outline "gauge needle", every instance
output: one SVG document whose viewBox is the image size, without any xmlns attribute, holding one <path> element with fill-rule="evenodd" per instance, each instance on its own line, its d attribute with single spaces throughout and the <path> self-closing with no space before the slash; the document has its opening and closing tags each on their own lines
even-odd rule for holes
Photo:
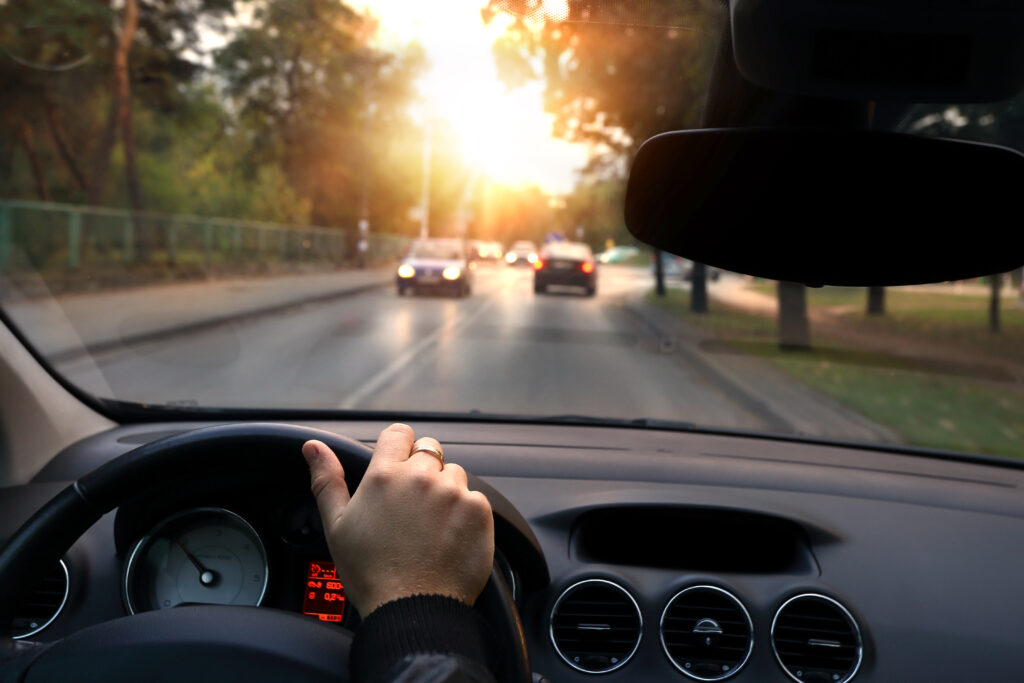
<svg viewBox="0 0 1024 683">
<path fill-rule="evenodd" d="M 182 544 L 180 540 L 175 539 L 175 543 L 180 547 L 192 564 L 196 567 L 200 574 L 200 583 L 205 586 L 211 586 L 217 579 L 216 573 L 204 567 L 200 561 Z"/>
</svg>

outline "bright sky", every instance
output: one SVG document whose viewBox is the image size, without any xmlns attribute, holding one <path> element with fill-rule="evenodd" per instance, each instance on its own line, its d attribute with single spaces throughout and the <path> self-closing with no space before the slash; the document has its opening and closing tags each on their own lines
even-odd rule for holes
<svg viewBox="0 0 1024 683">
<path fill-rule="evenodd" d="M 428 107 L 449 123 L 460 137 L 464 157 L 497 182 L 514 185 L 532 183 L 551 193 L 568 193 L 574 185 L 574 172 L 586 163 L 588 148 L 551 137 L 552 116 L 543 113 L 542 96 L 543 83 L 536 82 L 509 92 L 498 78 L 491 47 L 505 25 L 497 21 L 488 26 L 483 25 L 480 12 L 488 0 L 352 0 L 353 7 L 364 7 L 380 21 L 381 43 L 405 44 L 415 40 L 425 49 L 432 67 L 420 86 Z"/>
</svg>

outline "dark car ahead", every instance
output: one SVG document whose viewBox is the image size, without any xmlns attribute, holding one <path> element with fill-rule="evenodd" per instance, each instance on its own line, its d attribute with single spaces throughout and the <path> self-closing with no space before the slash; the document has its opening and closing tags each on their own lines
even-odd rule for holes
<svg viewBox="0 0 1024 683">
<path fill-rule="evenodd" d="M 544 247 L 534 264 L 534 293 L 544 293 L 552 286 L 581 287 L 589 297 L 596 293 L 596 265 L 595 258 L 589 246 L 584 243 L 550 243 Z"/>
<path fill-rule="evenodd" d="M 404 295 L 408 292 L 430 291 L 454 293 L 458 296 L 469 296 L 472 288 L 472 275 L 464 244 L 460 239 L 418 239 L 411 244 L 408 252 L 397 269 L 396 278 L 398 295 Z"/>
</svg>

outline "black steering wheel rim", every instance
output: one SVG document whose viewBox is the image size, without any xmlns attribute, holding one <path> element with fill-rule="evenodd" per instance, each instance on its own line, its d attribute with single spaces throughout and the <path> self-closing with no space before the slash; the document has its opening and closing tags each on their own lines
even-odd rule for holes
<svg viewBox="0 0 1024 683">
<path fill-rule="evenodd" d="M 319 439 L 335 451 L 345 470 L 347 483 L 354 492 L 365 473 L 373 449 L 358 441 L 323 430 L 303 426 L 271 423 L 245 423 L 204 427 L 145 444 L 102 465 L 64 489 L 32 516 L 8 541 L 0 551 L 0 655 L 16 651 L 10 639 L 10 607 L 33 578 L 55 563 L 97 519 L 156 482 L 171 482 L 213 468 L 279 466 L 285 457 L 301 460 L 300 447 L 308 439 Z M 511 594 L 500 572 L 494 570 L 477 604 L 493 628 L 501 647 L 498 680 L 513 683 L 527 683 L 532 679 L 522 628 Z M 499 494 L 470 473 L 469 488 L 482 491 L 494 502 Z"/>
</svg>

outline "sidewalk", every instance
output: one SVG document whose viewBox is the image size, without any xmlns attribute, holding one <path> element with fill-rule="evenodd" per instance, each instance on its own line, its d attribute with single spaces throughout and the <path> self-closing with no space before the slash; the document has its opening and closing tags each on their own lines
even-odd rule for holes
<svg viewBox="0 0 1024 683">
<path fill-rule="evenodd" d="M 393 268 L 388 267 L 364 270 L 348 270 L 325 273 L 256 278 L 241 278 L 144 287 L 103 293 L 73 294 L 4 304 L 5 310 L 19 329 L 26 334 L 40 352 L 52 361 L 67 359 L 85 353 L 103 352 L 123 345 L 196 331 L 313 302 L 321 302 L 386 286 L 393 281 Z"/>
<path fill-rule="evenodd" d="M 745 409 L 761 418 L 771 430 L 805 435 L 873 442 L 901 443 L 901 439 L 894 431 L 869 420 L 832 399 L 798 382 L 760 359 L 737 354 L 714 353 L 714 345 L 703 344 L 708 338 L 707 333 L 689 325 L 678 317 L 651 304 L 644 299 L 635 299 L 624 303 L 627 312 L 640 321 L 662 340 L 662 346 L 684 356 L 687 363 L 697 366 L 716 379 L 719 387 Z M 714 287 L 708 290 L 714 295 Z"/>
</svg>

